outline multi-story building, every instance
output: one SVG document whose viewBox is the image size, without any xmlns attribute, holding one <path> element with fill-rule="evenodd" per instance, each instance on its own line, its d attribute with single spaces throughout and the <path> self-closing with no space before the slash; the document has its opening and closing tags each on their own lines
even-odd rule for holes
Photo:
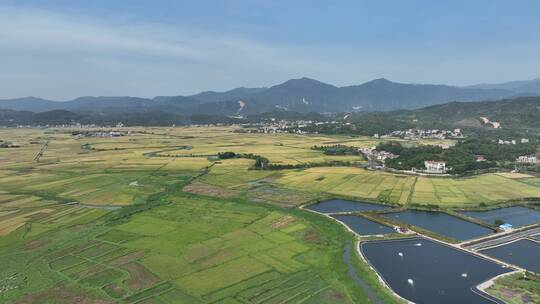
<svg viewBox="0 0 540 304">
<path fill-rule="evenodd" d="M 434 173 L 441 174 L 446 173 L 446 164 L 444 161 L 440 161 L 426 160 L 424 163 L 425 168 L 426 168 L 425 172 L 430 173 Z"/>
</svg>

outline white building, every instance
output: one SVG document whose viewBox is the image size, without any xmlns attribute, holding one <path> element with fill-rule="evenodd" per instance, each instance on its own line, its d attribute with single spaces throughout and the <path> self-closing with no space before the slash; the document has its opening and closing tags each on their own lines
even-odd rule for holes
<svg viewBox="0 0 540 304">
<path fill-rule="evenodd" d="M 530 156 L 519 156 L 516 160 L 516 162 L 524 164 L 536 164 L 538 161 L 537 157 L 533 155 L 528 155 Z"/>
<path fill-rule="evenodd" d="M 446 164 L 444 161 L 440 161 L 426 160 L 424 163 L 425 168 L 427 173 L 437 173 L 439 174 L 446 173 Z"/>
</svg>

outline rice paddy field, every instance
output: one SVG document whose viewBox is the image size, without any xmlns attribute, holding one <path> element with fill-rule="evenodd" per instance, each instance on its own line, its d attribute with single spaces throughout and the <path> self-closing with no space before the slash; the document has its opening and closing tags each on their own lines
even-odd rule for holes
<svg viewBox="0 0 540 304">
<path fill-rule="evenodd" d="M 398 204 L 406 204 L 415 181 L 415 177 L 387 173 L 375 171 L 370 171 L 360 168 L 336 167 L 325 167 L 321 168 L 312 168 L 305 170 L 297 170 L 288 172 L 275 181 L 279 184 L 289 188 L 301 189 L 312 192 L 321 193 L 326 193 L 344 196 L 355 197 L 376 201 L 388 202 Z"/>
<path fill-rule="evenodd" d="M 540 188 L 529 181 L 531 179 L 538 179 L 526 175 L 505 173 L 507 174 L 488 174 L 467 178 L 452 179 L 444 178 L 432 178 L 420 177 L 416 183 L 413 196 L 412 201 L 419 204 L 435 204 L 445 207 L 462 207 L 475 206 L 482 203 L 486 204 L 531 198 L 538 198 L 540 195 Z"/>
<path fill-rule="evenodd" d="M 253 153 L 267 157 L 272 163 L 293 164 L 346 160 L 360 166 L 365 160 L 359 156 L 329 156 L 310 148 L 314 145 L 344 144 L 364 147 L 378 144 L 373 138 L 340 136 L 236 133 L 234 127 L 183 127 L 179 128 L 121 128 L 127 136 L 113 137 L 75 137 L 70 129 L 0 129 L 0 138 L 20 147 L 0 149 L 0 303 L 366 303 L 369 295 L 350 277 L 351 267 L 383 303 L 400 303 L 378 281 L 374 273 L 353 252 L 352 267 L 344 259 L 344 248 L 352 248 L 355 238 L 331 219 L 294 208 L 300 205 L 331 197 L 343 197 L 395 204 L 437 204 L 443 207 L 467 207 L 540 197 L 540 184 L 537 178 L 528 175 L 492 174 L 462 179 L 440 179 L 392 174 L 355 167 L 319 167 L 289 170 L 251 170 L 254 160 L 244 159 L 217 160 L 211 157 L 219 152 Z"/>
</svg>

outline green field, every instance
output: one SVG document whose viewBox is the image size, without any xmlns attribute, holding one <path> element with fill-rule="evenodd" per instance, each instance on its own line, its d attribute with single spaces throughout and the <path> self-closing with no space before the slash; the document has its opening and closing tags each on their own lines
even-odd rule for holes
<svg viewBox="0 0 540 304">
<path fill-rule="evenodd" d="M 164 303 L 221 303 L 225 302 L 274 303 L 286 302 L 323 303 L 330 299 L 335 303 L 356 303 L 366 296 L 348 281 L 341 255 L 342 247 L 347 237 L 331 221 L 314 216 L 304 218 L 301 213 L 237 202 L 204 198 L 185 194 L 170 189 L 155 200 L 166 203 L 146 211 L 117 219 L 105 216 L 94 225 L 69 223 L 62 229 L 53 229 L 33 237 L 18 231 L 5 241 L 2 252 L 12 252 L 1 256 L 3 278 L 14 278 L 2 284 L 18 287 L 2 294 L 6 301 L 21 299 L 22 303 L 36 299 L 56 300 L 59 296 L 58 285 L 72 288 L 66 302 L 77 297 L 105 299 L 133 303 L 143 300 Z"/>
<path fill-rule="evenodd" d="M 17 150 L 0 150 L 0 261 L 3 266 L 0 272 L 0 298 L 3 303 L 71 303 L 76 301 L 94 303 L 355 303 L 366 301 L 366 293 L 347 276 L 347 268 L 342 256 L 346 242 L 352 245 L 351 235 L 345 234 L 340 226 L 329 220 L 294 209 L 285 209 L 275 205 L 293 206 L 316 198 L 315 194 L 280 186 L 272 182 L 275 172 L 248 170 L 252 161 L 237 159 L 214 164 L 205 157 L 195 156 L 183 157 L 157 156 L 154 151 L 170 151 L 185 145 L 204 148 L 206 153 L 213 154 L 216 150 L 203 146 L 203 142 L 215 142 L 219 133 L 223 144 L 238 135 L 227 129 L 155 129 L 149 128 L 121 138 L 74 138 L 68 130 L 1 130 L 0 135 L 22 146 Z M 311 138 L 298 143 L 299 136 L 286 136 L 277 140 L 299 145 L 275 156 L 278 162 L 289 158 L 288 153 L 294 150 L 314 161 L 328 159 L 322 153 L 310 150 Z M 379 285 L 374 276 L 359 259 L 354 258 L 356 269 L 386 303 L 395 303 L 394 299 Z M 231 191 L 235 196 L 228 199 L 199 196 L 208 192 L 210 186 L 221 194 Z M 268 150 L 268 145 L 274 145 L 276 138 L 269 139 L 253 136 L 261 141 L 259 149 Z M 32 160 L 46 139 L 50 145 L 39 161 Z M 336 140 L 332 138 L 317 138 L 317 142 Z M 200 184 L 204 193 L 193 194 Z M 195 191 L 184 192 L 189 187 Z"/>
<path fill-rule="evenodd" d="M 314 145 L 346 144 L 360 147 L 374 145 L 377 141 L 364 137 L 243 134 L 235 133 L 233 127 L 195 127 L 191 128 L 129 128 L 130 135 L 121 137 L 74 137 L 68 129 L 0 129 L 0 138 L 16 143 L 20 148 L 0 149 L 0 264 L 0 302 L 5 303 L 183 303 L 366 303 L 366 292 L 347 275 L 348 269 L 343 257 L 344 247 L 354 245 L 354 238 L 334 221 L 293 207 L 333 196 L 398 204 L 437 204 L 443 207 L 472 207 L 540 196 L 539 178 L 516 174 L 491 174 L 462 179 L 416 177 L 371 171 L 356 167 L 317 167 L 306 169 L 264 171 L 252 169 L 253 160 L 245 159 L 213 160 L 206 157 L 224 151 L 259 154 L 269 158 L 272 163 L 293 164 L 333 160 L 364 161 L 358 156 L 327 156 L 310 148 Z M 354 268 L 384 303 L 397 303 L 362 261 L 354 254 Z M 50 142 L 39 162 L 33 159 L 46 142 Z"/>
<path fill-rule="evenodd" d="M 438 179 L 421 177 L 416 184 L 413 197 L 413 201 L 420 204 L 437 204 L 446 207 L 460 207 L 475 206 L 481 203 L 488 203 L 505 202 L 511 200 L 518 200 L 524 198 L 536 198 L 540 197 L 540 188 L 536 185 L 526 182 L 527 178 L 513 178 L 509 175 L 489 174 L 469 178 L 453 179 Z"/>
<path fill-rule="evenodd" d="M 507 303 L 512 304 L 517 304 L 536 303 L 540 302 L 540 277 L 529 274 L 525 276 L 521 273 L 519 273 L 501 277 L 495 280 L 494 284 L 486 290 L 491 295 L 503 300 Z"/>
</svg>

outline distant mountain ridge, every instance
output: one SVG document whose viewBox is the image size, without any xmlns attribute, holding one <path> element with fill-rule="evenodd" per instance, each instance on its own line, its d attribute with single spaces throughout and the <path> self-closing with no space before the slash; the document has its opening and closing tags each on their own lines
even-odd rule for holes
<svg viewBox="0 0 540 304">
<path fill-rule="evenodd" d="M 540 94 L 540 78 L 530 80 L 512 81 L 503 83 L 495 84 L 481 84 L 470 86 L 468 88 L 489 89 L 501 89 L 515 91 L 513 92 L 524 94 L 531 93 Z"/>
<path fill-rule="evenodd" d="M 399 110 L 383 112 L 375 112 L 337 113 L 330 115 L 325 115 L 317 113 L 302 113 L 291 111 L 269 111 L 262 114 L 250 114 L 245 117 L 232 117 L 224 115 L 198 114 L 176 114 L 155 110 L 148 110 L 143 112 L 93 113 L 77 113 L 66 110 L 55 110 L 35 113 L 28 111 L 0 110 L 0 125 L 5 126 L 30 125 L 51 125 L 79 123 L 83 124 L 114 125 L 121 122 L 127 125 L 155 126 L 195 124 L 259 122 L 263 120 L 281 119 L 325 121 L 329 119 L 351 123 L 355 126 L 356 130 L 373 130 L 378 129 L 390 131 L 415 127 L 426 128 L 469 128 L 489 130 L 495 130 L 492 125 L 484 124 L 480 117 L 485 117 L 501 124 L 503 132 L 509 130 L 540 130 L 540 96 L 534 97 L 522 97 L 493 101 L 467 102 L 454 102 L 439 104 L 412 110 Z M 209 105 L 223 107 L 222 111 L 228 111 L 227 107 L 233 107 L 234 102 L 227 103 L 204 103 L 200 105 L 199 111 L 206 111 L 205 107 Z"/>
<path fill-rule="evenodd" d="M 305 77 L 291 80 L 266 88 L 238 88 L 223 92 L 208 91 L 189 96 L 158 96 L 152 99 L 126 96 L 80 97 L 70 101 L 60 102 L 31 97 L 4 100 L 0 100 L 0 109 L 23 111 L 42 112 L 54 110 L 65 110 L 77 113 L 141 113 L 153 111 L 182 115 L 218 115 L 241 116 L 277 111 L 291 111 L 303 113 L 315 112 L 320 113 L 352 112 L 357 111 L 388 111 L 400 109 L 412 109 L 455 101 L 465 102 L 504 99 L 526 94 L 540 94 L 540 88 L 535 90 L 537 83 L 540 87 L 540 80 L 502 85 L 482 85 L 467 87 L 459 87 L 442 85 L 396 83 L 383 78 L 357 85 L 339 87 Z M 526 93 L 528 87 L 531 93 Z"/>
</svg>

